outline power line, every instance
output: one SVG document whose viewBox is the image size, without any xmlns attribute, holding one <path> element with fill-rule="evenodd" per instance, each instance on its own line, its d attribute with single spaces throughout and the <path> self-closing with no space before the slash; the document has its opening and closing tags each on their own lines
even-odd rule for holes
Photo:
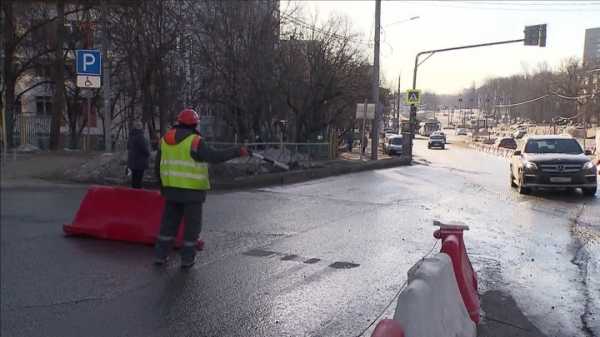
<svg viewBox="0 0 600 337">
<path fill-rule="evenodd" d="M 494 107 L 499 108 L 505 108 L 514 107 L 534 102 L 545 98 L 551 96 L 556 96 L 563 99 L 570 100 L 578 100 L 582 98 L 590 97 L 591 95 L 569 96 L 564 95 L 554 92 L 549 92 L 551 93 L 532 99 L 531 99 L 517 103 L 512 104 L 500 105 L 494 105 Z"/>
<path fill-rule="evenodd" d="M 535 7 L 498 7 L 494 4 L 487 5 L 479 2 L 459 3 L 435 2 L 437 3 L 427 2 L 401 2 L 399 3 L 405 4 L 429 6 L 445 8 L 479 10 L 505 11 L 528 12 L 580 12 L 583 10 L 588 11 L 600 11 L 600 3 L 592 4 L 586 8 L 575 8 L 571 5 L 564 5 L 564 8 L 555 7 L 551 8 L 547 7 L 543 8 Z M 498 3 L 498 5 L 509 5 L 502 3 Z M 597 7 L 591 7 L 593 6 L 599 6 Z"/>
<path fill-rule="evenodd" d="M 288 19 L 292 22 L 306 29 L 326 35 L 337 39 L 346 40 L 351 40 L 360 44 L 367 45 L 365 46 L 371 47 L 372 43 L 359 39 L 357 39 L 351 35 L 347 36 L 340 35 L 336 33 L 330 32 L 323 28 L 318 27 L 314 24 L 310 24 L 306 22 L 301 19 L 287 15 L 283 15 L 283 17 Z"/>
<path fill-rule="evenodd" d="M 502 5 L 522 7 L 529 7 L 542 6 L 546 7 L 569 6 L 569 7 L 576 6 L 595 6 L 599 4 L 598 2 L 588 2 L 566 1 L 542 2 L 525 2 L 517 1 L 519 2 L 511 1 L 477 1 L 476 4 L 493 5 Z M 458 1 L 455 3 L 468 4 L 474 4 L 470 1 Z"/>
</svg>

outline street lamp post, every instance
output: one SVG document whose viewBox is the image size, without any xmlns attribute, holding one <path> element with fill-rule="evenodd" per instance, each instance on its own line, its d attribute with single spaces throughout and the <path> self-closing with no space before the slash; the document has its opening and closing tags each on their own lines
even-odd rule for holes
<svg viewBox="0 0 600 337">
<path fill-rule="evenodd" d="M 462 120 L 461 127 L 464 128 L 465 126 L 465 120 L 464 113 L 462 107 L 462 98 L 460 98 L 458 99 L 459 107 L 459 115 L 460 117 L 462 113 Z"/>
</svg>

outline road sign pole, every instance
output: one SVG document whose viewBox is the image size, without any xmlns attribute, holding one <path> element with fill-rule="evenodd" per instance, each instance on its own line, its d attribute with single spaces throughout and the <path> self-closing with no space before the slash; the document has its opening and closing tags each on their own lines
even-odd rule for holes
<svg viewBox="0 0 600 337">
<path fill-rule="evenodd" d="M 6 130 L 7 132 L 6 121 L 6 115 L 5 117 L 6 111 L 5 104 L 3 104 L 1 114 L 2 112 L 2 136 L 3 148 L 2 146 L 3 151 L 1 161 L 2 159 L 2 164 L 5 164 L 7 161 L 7 149 L 8 151 L 7 142 L 7 137 Z"/>
<path fill-rule="evenodd" d="M 373 99 L 375 106 L 375 116 L 372 127 L 372 133 L 371 160 L 378 160 L 379 125 L 381 120 L 381 110 L 379 106 L 379 76 L 380 66 L 379 61 L 380 55 L 380 34 L 381 0 L 375 0 L 376 9 L 375 12 L 375 25 L 374 48 L 373 82 Z"/>
<path fill-rule="evenodd" d="M 108 51 L 110 47 L 110 35 L 108 31 L 108 17 L 107 0 L 103 0 L 102 3 L 102 13 L 104 21 L 102 52 L 104 59 L 105 59 L 103 72 L 104 74 L 104 84 L 103 93 L 104 109 L 105 148 L 105 152 L 112 152 L 112 124 L 110 104 L 111 87 L 110 78 L 110 61 L 108 58 Z"/>
<path fill-rule="evenodd" d="M 368 104 L 368 99 L 365 99 L 364 106 L 364 112 L 362 120 L 362 127 L 360 143 L 360 159 L 363 160 L 364 152 L 363 154 L 363 149 L 366 149 L 364 142 L 366 129 L 366 123 Z"/>
<path fill-rule="evenodd" d="M 91 97 L 92 93 L 90 88 L 90 93 L 87 99 L 87 111 L 86 124 L 87 134 L 85 142 L 85 150 L 86 152 L 90 150 L 90 132 L 91 102 Z"/>
</svg>

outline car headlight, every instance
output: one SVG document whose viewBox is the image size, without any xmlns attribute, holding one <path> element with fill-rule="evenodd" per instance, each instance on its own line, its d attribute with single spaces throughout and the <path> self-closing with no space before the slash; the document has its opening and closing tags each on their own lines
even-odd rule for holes
<svg viewBox="0 0 600 337">
<path fill-rule="evenodd" d="M 538 169 L 537 165 L 535 163 L 531 162 L 525 162 L 524 166 L 526 170 L 534 171 Z"/>
<path fill-rule="evenodd" d="M 596 167 L 592 161 L 589 161 L 585 163 L 582 168 L 584 171 L 588 171 L 595 172 L 596 168 Z"/>
</svg>

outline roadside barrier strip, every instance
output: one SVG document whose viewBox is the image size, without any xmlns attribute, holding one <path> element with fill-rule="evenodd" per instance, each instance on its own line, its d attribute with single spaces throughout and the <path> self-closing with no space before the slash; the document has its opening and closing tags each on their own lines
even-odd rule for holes
<svg viewBox="0 0 600 337">
<path fill-rule="evenodd" d="M 514 151 L 514 150 L 510 149 L 494 147 L 494 146 L 476 143 L 472 143 L 470 147 L 478 151 L 486 153 L 493 154 L 500 157 L 509 158 L 511 157 Z"/>
<path fill-rule="evenodd" d="M 480 305 L 477 290 L 477 280 L 466 251 L 463 240 L 463 231 L 468 230 L 468 226 L 458 225 L 448 225 L 435 221 L 434 225 L 441 226 L 434 233 L 434 238 L 442 240 L 441 252 L 431 257 L 425 257 L 415 264 L 407 273 L 407 281 L 399 293 L 394 318 L 381 320 L 370 337 L 438 337 L 442 336 L 471 337 L 476 337 L 476 326 L 479 322 L 480 316 Z"/>
</svg>

